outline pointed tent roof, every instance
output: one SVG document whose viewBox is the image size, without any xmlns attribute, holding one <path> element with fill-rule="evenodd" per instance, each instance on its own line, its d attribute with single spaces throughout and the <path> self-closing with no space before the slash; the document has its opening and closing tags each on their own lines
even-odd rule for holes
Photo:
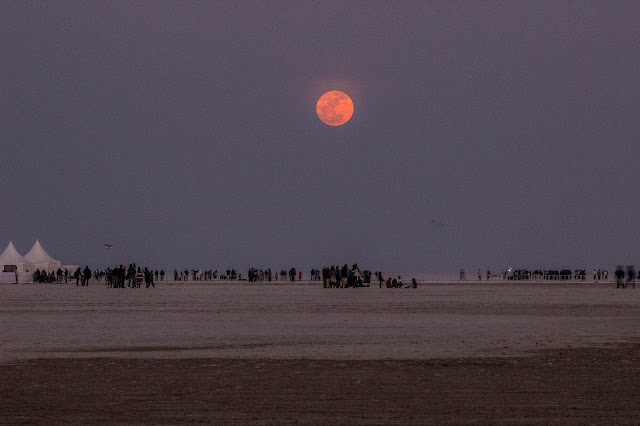
<svg viewBox="0 0 640 426">
<path fill-rule="evenodd" d="M 0 265 L 13 265 L 26 264 L 31 263 L 20 255 L 15 248 L 11 240 L 7 247 L 4 251 L 0 257 Z"/>
<path fill-rule="evenodd" d="M 46 253 L 40 244 L 38 240 L 37 240 L 32 248 L 24 257 L 26 261 L 34 264 L 55 263 L 60 261 L 54 259 Z"/>
</svg>

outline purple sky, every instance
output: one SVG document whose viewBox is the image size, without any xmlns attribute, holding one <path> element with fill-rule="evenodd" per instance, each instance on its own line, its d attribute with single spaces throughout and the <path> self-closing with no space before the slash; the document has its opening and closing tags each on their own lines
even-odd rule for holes
<svg viewBox="0 0 640 426">
<path fill-rule="evenodd" d="M 460 269 L 523 267 L 612 268 L 616 263 L 640 265 L 640 144 L 640 1 L 563 2 L 257 1 L 240 2 L 156 1 L 0 1 L 0 180 L 3 185 L 0 213 L 0 251 L 11 239 L 23 255 L 38 237 L 48 253 L 64 262 L 106 266 L 105 242 L 113 244 L 111 263 L 136 263 L 168 268 L 314 267 L 357 262 L 365 268 L 407 272 L 454 272 Z M 342 90 L 352 97 L 356 109 L 352 121 L 341 127 L 328 127 L 316 117 L 315 102 L 327 90 Z"/>
</svg>

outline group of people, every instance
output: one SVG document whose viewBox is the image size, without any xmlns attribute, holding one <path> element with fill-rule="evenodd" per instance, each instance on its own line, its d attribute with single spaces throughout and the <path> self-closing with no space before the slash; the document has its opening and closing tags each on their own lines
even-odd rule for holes
<svg viewBox="0 0 640 426">
<path fill-rule="evenodd" d="M 164 270 L 159 271 L 150 269 L 148 267 L 142 268 L 133 263 L 126 268 L 122 265 L 117 266 L 112 269 L 107 269 L 105 276 L 105 285 L 112 288 L 125 288 L 125 283 L 127 288 L 140 288 L 143 282 L 147 288 L 151 286 L 155 288 L 154 279 L 154 275 L 156 280 L 160 277 L 161 280 L 164 279 Z"/>
<path fill-rule="evenodd" d="M 33 283 L 66 283 L 71 279 L 75 280 L 77 286 L 88 286 L 91 279 L 94 278 L 99 281 L 105 280 L 105 285 L 115 288 L 139 288 L 144 283 L 146 287 L 155 286 L 155 282 L 164 280 L 165 273 L 163 269 L 157 270 L 139 267 L 134 263 L 126 267 L 121 265 L 101 271 L 92 272 L 88 266 L 76 269 L 73 274 L 59 268 L 55 271 L 36 270 L 33 275 Z M 346 264 L 342 266 L 326 266 L 321 270 L 311 269 L 309 277 L 313 282 L 322 280 L 324 288 L 370 287 L 372 275 L 376 277 L 382 289 L 383 283 L 388 288 L 417 288 L 417 282 L 414 277 L 409 285 L 405 285 L 400 276 L 384 278 L 381 272 L 361 271 L 357 264 L 353 264 L 351 268 Z M 255 282 L 272 281 L 302 281 L 303 273 L 292 266 L 288 271 L 284 269 L 274 272 L 270 269 L 249 268 L 246 278 L 235 269 L 228 269 L 219 274 L 217 270 L 197 270 L 173 271 L 174 281 L 207 281 L 217 279 Z M 494 277 L 508 280 L 585 280 L 587 275 L 584 269 L 543 270 L 511 269 Z M 635 279 L 640 280 L 640 272 L 636 273 L 634 266 L 617 266 L 615 273 L 617 288 L 635 287 Z M 608 269 L 593 269 L 593 281 L 608 281 Z M 478 269 L 478 280 L 482 280 L 486 275 L 486 280 L 490 280 L 493 276 L 489 270 L 485 273 Z M 463 268 L 460 272 L 460 281 L 467 279 Z"/>
<path fill-rule="evenodd" d="M 389 277 L 386 282 L 386 287 L 389 288 L 417 288 L 418 286 L 417 280 L 414 278 L 412 278 L 411 283 L 405 286 L 402 280 L 400 275 L 396 278 L 398 279 Z M 382 286 L 382 274 L 379 275 L 380 287 Z"/>
<path fill-rule="evenodd" d="M 615 274 L 616 284 L 616 288 L 625 288 L 629 286 L 635 288 L 635 281 L 636 279 L 640 280 L 640 271 L 637 275 L 634 266 L 626 266 L 626 273 L 622 266 L 618 265 L 616 268 Z"/>
<path fill-rule="evenodd" d="M 562 281 L 567 280 L 580 280 L 585 281 L 587 276 L 586 270 L 582 269 L 578 269 L 572 270 L 568 269 L 556 270 L 547 270 L 537 269 L 533 270 L 525 269 L 510 269 L 500 274 L 494 275 L 488 270 L 486 272 L 486 280 L 489 281 L 492 277 L 505 280 L 558 280 Z M 608 271 L 605 269 L 593 269 L 593 281 L 608 280 Z M 459 278 L 460 282 L 466 280 L 466 272 L 461 268 Z M 479 281 L 483 280 L 485 274 L 482 270 L 478 270 L 477 275 Z"/>
<path fill-rule="evenodd" d="M 90 279 L 92 278 L 92 271 L 87 265 L 84 270 L 82 270 L 78 267 L 75 272 L 74 271 L 73 277 L 76 281 L 76 286 L 89 286 Z"/>
<path fill-rule="evenodd" d="M 48 273 L 46 270 L 42 270 L 38 269 L 34 272 L 33 277 L 33 283 L 62 283 L 63 281 L 67 284 L 69 276 L 69 272 L 66 268 L 64 271 L 59 267 L 56 271 L 52 271 Z"/>
<path fill-rule="evenodd" d="M 271 269 L 264 270 L 260 269 L 250 268 L 248 272 L 248 282 L 261 282 L 266 280 L 270 282 L 272 281 L 272 274 Z"/>
<path fill-rule="evenodd" d="M 33 274 L 33 283 L 68 283 L 70 277 L 76 280 L 77 285 L 88 285 L 90 279 L 92 275 L 91 271 L 87 266 L 83 272 L 79 267 L 71 276 L 67 268 L 63 271 L 60 267 L 55 271 L 48 272 L 44 270 L 37 269 Z"/>
<path fill-rule="evenodd" d="M 164 275 L 164 271 L 154 271 L 147 268 L 136 268 L 136 264 L 130 264 L 127 269 L 121 265 L 101 271 L 93 271 L 87 266 L 82 270 L 79 266 L 71 276 L 66 268 L 63 272 L 60 268 L 57 271 L 48 273 L 45 271 L 36 270 L 33 277 L 34 282 L 39 283 L 67 283 L 71 277 L 76 282 L 76 286 L 89 286 L 91 279 L 93 278 L 100 282 L 104 277 L 105 283 L 108 287 L 119 288 L 124 288 L 126 281 L 128 287 L 140 287 L 143 282 L 147 285 L 145 287 L 154 286 L 154 277 L 163 279 Z"/>
<path fill-rule="evenodd" d="M 572 278 L 575 280 L 584 280 L 586 277 L 586 271 L 581 269 L 572 270 L 568 269 L 556 270 L 544 270 L 538 269 L 534 270 L 520 269 L 505 271 L 503 274 L 503 278 L 509 280 L 571 280 Z"/>
<path fill-rule="evenodd" d="M 341 266 L 324 266 L 321 272 L 323 284 L 324 288 L 336 288 L 359 287 L 370 287 L 372 272 L 367 270 L 361 271 L 357 264 L 353 264 L 350 269 L 347 264 Z M 312 269 L 312 280 L 315 275 L 320 274 Z"/>
</svg>

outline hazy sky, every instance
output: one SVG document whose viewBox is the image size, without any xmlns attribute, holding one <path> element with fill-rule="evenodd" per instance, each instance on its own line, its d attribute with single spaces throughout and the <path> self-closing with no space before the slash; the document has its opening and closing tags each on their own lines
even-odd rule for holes
<svg viewBox="0 0 640 426">
<path fill-rule="evenodd" d="M 640 1 L 509 2 L 397 1 L 273 1 L 4 1 L 0 2 L 0 181 L 2 185 L 0 216 L 0 252 L 11 239 L 23 255 L 38 237 L 47 251 L 64 262 L 106 266 L 105 243 L 112 243 L 111 263 L 136 263 L 168 268 L 303 267 L 359 262 L 362 267 L 405 272 L 456 272 L 459 268 L 500 270 L 507 267 L 612 267 L 617 263 L 640 263 L 640 47 Z M 328 90 L 342 90 L 352 97 L 356 110 L 350 122 L 337 128 L 323 124 L 315 113 L 316 100 Z"/>
</svg>

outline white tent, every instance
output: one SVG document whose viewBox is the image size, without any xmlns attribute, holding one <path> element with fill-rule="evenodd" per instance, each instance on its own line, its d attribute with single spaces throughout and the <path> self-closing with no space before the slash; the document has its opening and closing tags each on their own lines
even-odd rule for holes
<svg viewBox="0 0 640 426">
<path fill-rule="evenodd" d="M 33 265 L 27 260 L 18 253 L 13 244 L 11 240 L 7 247 L 0 257 L 0 272 L 4 271 L 4 266 L 14 266 L 17 268 L 17 272 L 28 272 L 32 271 Z"/>
<path fill-rule="evenodd" d="M 24 257 L 24 259 L 33 265 L 32 270 L 35 271 L 36 269 L 43 270 L 50 272 L 55 271 L 61 266 L 61 262 L 52 258 L 52 257 L 48 255 L 37 240 L 32 248 Z"/>
</svg>

